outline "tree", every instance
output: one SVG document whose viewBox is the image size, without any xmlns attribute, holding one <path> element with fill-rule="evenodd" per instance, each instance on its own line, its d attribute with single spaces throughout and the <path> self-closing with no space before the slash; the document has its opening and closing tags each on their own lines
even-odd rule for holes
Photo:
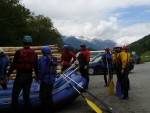
<svg viewBox="0 0 150 113">
<path fill-rule="evenodd" d="M 53 24 L 50 18 L 42 16 L 42 15 L 37 16 L 31 15 L 31 13 L 29 9 L 27 9 L 19 3 L 19 0 L 0 0 L 0 37 L 1 41 L 0 42 L 0 46 L 18 46 L 22 45 L 22 39 L 24 35 L 31 35 L 31 36 L 33 39 L 33 45 L 44 45 L 55 44 L 62 45 L 61 35 L 56 28 L 54 28 Z"/>
<path fill-rule="evenodd" d="M 28 20 L 28 29 L 29 27 L 28 31 L 31 33 L 29 33 L 33 38 L 34 45 L 42 45 L 57 44 L 61 45 L 62 44 L 61 35 L 57 30 L 58 29 L 54 28 L 53 24 L 50 18 L 46 17 L 42 16 L 44 15 L 39 15 L 34 17 L 33 17 Z"/>
<path fill-rule="evenodd" d="M 0 42 L 0 46 L 5 46 L 16 45 L 20 45 L 20 37 L 21 37 L 25 34 L 27 29 L 27 25 L 26 21 L 30 16 L 30 11 L 20 4 L 19 5 L 19 0 L 1 0 L 0 5 L 0 32 L 1 30 L 0 37 L 1 41 Z"/>
</svg>

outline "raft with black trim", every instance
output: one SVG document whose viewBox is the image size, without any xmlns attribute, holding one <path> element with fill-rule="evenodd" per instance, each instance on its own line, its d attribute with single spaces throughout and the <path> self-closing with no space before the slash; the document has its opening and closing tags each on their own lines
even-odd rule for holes
<svg viewBox="0 0 150 113">
<path fill-rule="evenodd" d="M 81 92 L 83 92 L 83 90 L 70 80 L 68 78 L 68 82 L 62 78 L 62 74 L 60 77 L 56 79 L 56 81 L 54 85 L 53 94 L 53 98 L 54 106 L 56 107 L 60 106 L 62 107 L 69 104 L 70 103 L 74 100 L 79 96 L 79 93 L 70 85 L 72 85 L 76 88 Z M 8 84 L 8 88 L 9 89 L 5 90 L 0 89 L 0 112 L 2 111 L 6 111 L 10 110 L 11 100 L 11 95 L 13 83 L 13 81 L 9 81 Z M 36 107 L 40 105 L 39 94 L 40 85 L 37 83 L 33 82 L 31 87 L 30 98 L 31 102 L 31 106 Z M 71 70 L 68 71 L 64 74 L 70 77 L 70 78 L 79 84 L 83 87 L 85 87 L 87 85 L 87 81 L 81 76 L 79 75 L 75 72 L 71 73 L 73 71 Z M 23 100 L 22 91 L 19 96 L 19 104 L 21 108 L 23 104 Z M 70 73 L 72 74 L 69 74 Z"/>
</svg>

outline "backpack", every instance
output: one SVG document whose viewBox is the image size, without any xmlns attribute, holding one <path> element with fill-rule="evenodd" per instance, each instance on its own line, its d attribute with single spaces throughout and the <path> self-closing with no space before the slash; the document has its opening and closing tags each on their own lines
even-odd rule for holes
<svg viewBox="0 0 150 113">
<path fill-rule="evenodd" d="M 50 75 L 53 74 L 55 75 L 56 73 L 57 68 L 56 70 L 58 64 L 57 59 L 57 58 L 50 55 L 51 56 L 47 56 L 46 63 L 46 71 L 45 69 L 46 72 L 45 73 Z"/>
<path fill-rule="evenodd" d="M 33 69 L 36 59 L 36 54 L 33 50 L 29 49 L 22 49 L 24 50 L 20 50 L 20 55 L 18 59 L 17 58 L 17 63 L 16 68 L 19 69 L 29 70 Z"/>
</svg>

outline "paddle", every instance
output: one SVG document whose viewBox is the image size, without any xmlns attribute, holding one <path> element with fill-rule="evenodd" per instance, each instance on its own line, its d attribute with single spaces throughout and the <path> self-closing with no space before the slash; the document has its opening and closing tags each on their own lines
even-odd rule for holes
<svg viewBox="0 0 150 113">
<path fill-rule="evenodd" d="M 112 108 L 113 107 L 111 107 L 104 102 L 104 101 L 99 99 L 99 98 L 96 97 L 87 90 L 84 88 L 79 84 L 73 80 L 69 77 L 64 74 L 61 76 L 64 76 L 73 82 L 85 91 L 89 94 L 94 98 L 100 102 L 107 110 L 108 111 L 111 113 L 115 113 L 114 112 Z"/>
<path fill-rule="evenodd" d="M 53 87 L 57 87 L 57 85 L 60 85 L 58 84 L 63 82 L 63 79 L 59 78 L 61 75 L 57 78 L 59 79 L 57 83 L 56 81 Z M 65 70 L 64 70 L 62 74 L 66 73 L 68 70 L 73 68 L 75 67 L 71 66 L 69 67 Z M 67 76 L 68 76 L 75 72 L 78 68 L 79 67 L 76 68 L 66 75 Z"/>
<path fill-rule="evenodd" d="M 89 106 L 97 113 L 102 113 L 102 110 L 101 110 L 92 102 L 81 94 L 81 92 L 75 87 L 63 76 L 62 76 L 69 84 L 72 88 L 73 86 L 73 89 L 77 91 L 84 99 Z"/>
<path fill-rule="evenodd" d="M 108 65 L 107 54 L 106 52 L 106 60 L 107 68 L 109 79 L 108 78 L 109 87 L 108 92 L 109 90 L 109 95 L 114 95 L 114 84 L 112 75 L 112 73 L 110 77 L 110 74 Z M 111 79 L 111 80 L 110 81 L 110 79 Z"/>
</svg>

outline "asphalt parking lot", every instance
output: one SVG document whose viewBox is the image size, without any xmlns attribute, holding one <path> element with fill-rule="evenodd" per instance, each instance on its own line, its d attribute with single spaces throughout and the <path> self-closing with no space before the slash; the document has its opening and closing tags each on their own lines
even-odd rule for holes
<svg viewBox="0 0 150 113">
<path fill-rule="evenodd" d="M 130 72 L 129 76 L 130 80 L 130 86 L 131 88 L 129 92 L 129 99 L 127 100 L 121 100 L 117 97 L 114 95 L 109 95 L 108 91 L 108 87 L 104 87 L 104 84 L 103 75 L 96 75 L 90 76 L 90 80 L 89 89 L 88 91 L 92 93 L 93 95 L 102 100 L 107 104 L 113 108 L 114 112 L 115 113 L 150 113 L 150 98 L 149 100 L 150 94 L 150 73 L 150 62 L 148 63 L 135 65 L 134 69 Z M 80 96 L 77 98 L 69 105 L 60 110 L 59 110 L 55 113 L 95 113 L 89 106 L 85 100 Z M 108 112 L 107 112 L 101 103 L 92 97 L 87 93 L 83 93 L 84 96 L 88 99 L 94 103 L 100 108 L 102 109 L 103 113 L 110 113 Z M 116 75 L 114 75 L 113 80 L 115 84 L 116 82 Z"/>
</svg>

